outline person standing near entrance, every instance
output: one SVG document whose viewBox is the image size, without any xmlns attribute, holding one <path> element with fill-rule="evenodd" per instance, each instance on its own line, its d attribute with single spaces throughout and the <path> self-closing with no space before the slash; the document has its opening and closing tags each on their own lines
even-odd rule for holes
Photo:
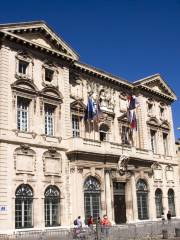
<svg viewBox="0 0 180 240">
<path fill-rule="evenodd" d="M 105 238 L 108 238 L 109 236 L 109 231 L 111 224 L 107 216 L 108 215 L 104 215 L 102 221 L 101 220 L 102 230 L 103 234 Z"/>
</svg>

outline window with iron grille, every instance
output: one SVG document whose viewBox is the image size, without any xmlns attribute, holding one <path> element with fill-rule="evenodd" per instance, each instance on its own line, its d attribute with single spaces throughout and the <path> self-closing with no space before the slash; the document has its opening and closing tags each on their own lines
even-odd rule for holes
<svg viewBox="0 0 180 240">
<path fill-rule="evenodd" d="M 73 114 L 72 119 L 72 129 L 73 137 L 75 138 L 76 137 L 80 137 L 80 121 L 78 116 L 74 116 Z"/>
<path fill-rule="evenodd" d="M 169 189 L 168 192 L 168 201 L 169 209 L 171 212 L 171 216 L 173 216 L 171 217 L 176 216 L 175 207 L 174 197 L 174 193 L 173 189 Z"/>
<path fill-rule="evenodd" d="M 140 220 L 144 220 L 149 218 L 148 213 L 148 193 L 147 186 L 144 180 L 140 179 L 137 183 L 136 185 L 137 199 L 138 213 L 138 217 Z"/>
<path fill-rule="evenodd" d="M 45 194 L 45 226 L 47 227 L 51 227 L 60 225 L 59 219 L 60 211 L 60 193 L 59 189 L 55 186 L 50 186 L 46 189 Z"/>
<path fill-rule="evenodd" d="M 160 189 L 156 189 L 155 193 L 155 197 L 156 211 L 156 216 L 157 218 L 161 218 L 162 212 L 163 212 L 162 197 L 162 190 Z"/>
<path fill-rule="evenodd" d="M 85 218 L 86 222 L 87 220 L 90 216 L 92 216 L 95 221 L 99 219 L 98 218 L 100 215 L 100 185 L 99 181 L 95 178 L 90 176 L 90 177 L 87 178 L 84 184 L 84 200 Z"/>
<path fill-rule="evenodd" d="M 53 136 L 54 134 L 54 113 L 55 109 L 54 106 L 49 105 L 45 105 L 44 112 L 45 110 L 45 133 L 46 135 L 50 135 Z"/>
<path fill-rule="evenodd" d="M 28 129 L 28 114 L 29 104 L 29 100 L 26 99 L 21 97 L 18 97 L 17 100 L 17 128 L 21 131 L 27 131 Z"/>
<path fill-rule="evenodd" d="M 15 227 L 18 228 L 29 228 L 33 226 L 32 217 L 33 196 L 33 192 L 30 186 L 26 184 L 21 184 L 17 189 L 15 195 Z"/>
</svg>

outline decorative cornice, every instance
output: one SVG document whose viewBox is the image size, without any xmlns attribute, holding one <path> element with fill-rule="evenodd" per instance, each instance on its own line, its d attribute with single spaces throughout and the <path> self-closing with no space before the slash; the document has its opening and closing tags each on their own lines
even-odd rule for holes
<svg viewBox="0 0 180 240">
<path fill-rule="evenodd" d="M 110 82 L 115 83 L 119 85 L 124 86 L 129 89 L 132 89 L 133 87 L 133 85 L 126 80 L 122 79 L 119 77 L 115 76 L 110 73 L 106 72 L 102 70 L 91 66 L 77 61 L 75 61 L 73 66 L 78 69 L 79 69 L 84 72 L 92 75 L 96 77 L 103 78 L 101 79 L 112 81 Z"/>
</svg>

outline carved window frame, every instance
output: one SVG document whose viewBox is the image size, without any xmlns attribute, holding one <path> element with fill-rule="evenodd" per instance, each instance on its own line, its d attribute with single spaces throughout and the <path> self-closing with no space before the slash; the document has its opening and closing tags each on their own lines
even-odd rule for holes
<svg viewBox="0 0 180 240">
<path fill-rule="evenodd" d="M 43 158 L 42 156 L 43 162 L 43 171 L 45 176 L 52 176 L 61 177 L 62 173 L 62 157 L 60 153 L 56 151 L 56 149 L 52 147 L 53 148 L 51 148 L 47 151 L 43 153 Z M 48 159 L 59 161 L 60 171 L 59 173 L 53 173 L 46 170 L 46 160 L 48 160 Z"/>
<path fill-rule="evenodd" d="M 162 167 L 159 163 L 155 163 L 155 165 L 154 163 L 152 167 L 153 171 L 153 177 L 155 182 L 162 182 L 163 180 L 163 172 Z M 159 173 L 160 177 L 158 179 L 155 175 L 155 171 L 159 171 L 160 175 Z"/>
<path fill-rule="evenodd" d="M 47 63 L 45 62 L 42 66 L 42 85 L 45 86 L 53 86 L 58 87 L 58 75 L 59 73 L 58 68 L 55 64 L 51 63 Z M 49 70 L 53 72 L 52 81 L 46 81 L 46 70 Z"/>
<path fill-rule="evenodd" d="M 174 183 L 174 170 L 173 166 L 169 164 L 169 165 L 166 166 L 165 170 L 165 174 L 167 182 L 172 183 Z M 168 173 L 171 173 L 172 175 L 172 179 L 168 179 Z"/>
<path fill-rule="evenodd" d="M 28 145 L 24 144 L 19 147 L 20 148 L 15 149 L 13 156 L 14 156 L 14 168 L 17 175 L 20 174 L 22 174 L 35 175 L 36 169 L 36 155 L 34 151 L 34 150 L 31 149 Z M 33 171 L 19 170 L 17 168 L 17 164 L 18 156 L 27 156 L 32 157 L 33 165 Z"/>
<path fill-rule="evenodd" d="M 33 69 L 34 63 L 33 59 L 30 54 L 27 53 L 23 51 L 21 51 L 17 53 L 16 57 L 16 61 L 15 76 L 18 79 L 24 79 L 33 81 Z M 28 64 L 27 70 L 26 74 L 19 73 L 19 67 L 20 61 L 22 61 Z"/>
<path fill-rule="evenodd" d="M 153 117 L 155 114 L 155 103 L 153 99 L 149 98 L 146 103 L 147 107 L 147 116 L 149 117 Z M 151 106 L 151 110 L 150 111 L 149 106 Z"/>
</svg>

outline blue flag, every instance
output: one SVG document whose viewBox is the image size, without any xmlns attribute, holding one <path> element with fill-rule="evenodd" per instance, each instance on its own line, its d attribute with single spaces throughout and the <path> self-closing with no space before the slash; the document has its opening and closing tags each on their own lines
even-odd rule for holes
<svg viewBox="0 0 180 240">
<path fill-rule="evenodd" d="M 92 97 L 90 97 L 89 95 L 88 100 L 87 106 L 84 119 L 87 120 L 93 120 L 95 115 L 96 115 L 95 103 Z"/>
</svg>

